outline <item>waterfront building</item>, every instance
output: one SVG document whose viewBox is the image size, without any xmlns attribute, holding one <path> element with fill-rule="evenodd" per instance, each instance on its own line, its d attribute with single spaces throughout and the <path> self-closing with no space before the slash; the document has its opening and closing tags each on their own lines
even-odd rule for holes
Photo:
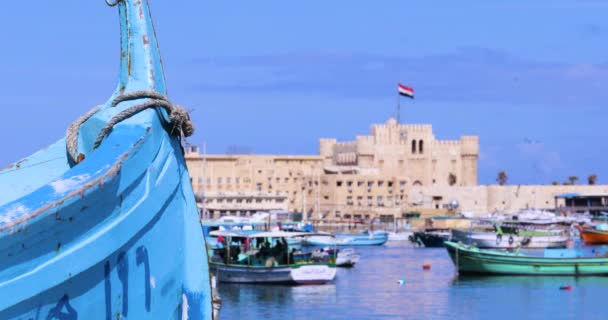
<svg viewBox="0 0 608 320">
<path fill-rule="evenodd" d="M 339 142 L 335 139 L 320 139 L 319 155 L 314 156 L 298 155 L 285 156 L 271 155 L 201 155 L 197 147 L 190 147 L 186 156 L 194 189 L 211 218 L 226 215 L 248 215 L 257 210 L 285 209 L 305 213 L 308 218 L 357 218 L 366 219 L 382 216 L 398 216 L 410 207 L 409 190 L 415 187 L 428 186 L 477 186 L 478 136 L 464 136 L 457 140 L 440 140 L 435 138 L 431 125 L 398 124 L 393 118 L 384 123 L 372 125 L 370 135 L 357 137 L 353 141 Z"/>
<path fill-rule="evenodd" d="M 400 124 L 392 118 L 385 123 L 372 125 L 370 135 L 358 136 L 352 141 L 340 142 L 335 139 L 319 139 L 319 155 L 203 155 L 195 145 L 188 148 L 186 158 L 193 186 L 207 217 L 214 218 L 227 215 L 248 216 L 258 211 L 285 210 L 304 213 L 304 218 L 330 220 L 379 218 L 384 221 L 391 221 L 413 211 L 426 216 L 459 212 L 484 213 L 495 211 L 516 211 L 528 208 L 555 209 L 557 195 L 573 193 L 583 196 L 608 194 L 608 186 L 602 185 L 505 185 L 478 185 L 477 165 L 479 154 L 479 141 L 477 136 L 463 136 L 456 140 L 440 140 L 435 137 L 431 125 Z"/>
</svg>

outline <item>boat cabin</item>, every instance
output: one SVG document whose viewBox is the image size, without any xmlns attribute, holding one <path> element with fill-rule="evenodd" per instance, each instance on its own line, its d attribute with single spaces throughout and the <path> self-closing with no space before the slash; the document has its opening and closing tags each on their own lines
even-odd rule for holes
<svg viewBox="0 0 608 320">
<path fill-rule="evenodd" d="M 334 263 L 330 260 L 335 260 L 334 255 L 324 254 L 323 249 L 316 252 L 302 252 L 291 246 L 290 245 L 288 239 L 300 238 L 315 235 L 307 232 L 296 232 L 276 231 L 266 232 L 237 230 L 227 231 L 218 231 L 211 231 L 209 236 L 216 237 L 217 241 L 217 245 L 209 251 L 211 263 L 220 264 L 245 266 L 256 267 L 274 267 L 298 264 L 315 263 Z"/>
</svg>

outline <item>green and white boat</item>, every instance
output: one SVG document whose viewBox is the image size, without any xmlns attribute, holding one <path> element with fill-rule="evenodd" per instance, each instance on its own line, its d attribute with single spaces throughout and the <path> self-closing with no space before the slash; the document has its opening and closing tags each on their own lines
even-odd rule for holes
<svg viewBox="0 0 608 320">
<path fill-rule="evenodd" d="M 534 256 L 522 253 L 518 249 L 514 252 L 480 249 L 475 247 L 453 242 L 445 242 L 445 246 L 457 270 L 461 274 L 519 275 L 545 275 L 554 276 L 559 275 L 576 276 L 599 275 L 608 275 L 608 259 L 607 255 L 588 257 L 578 256 L 578 251 L 550 249 L 545 250 L 543 256 Z"/>
</svg>

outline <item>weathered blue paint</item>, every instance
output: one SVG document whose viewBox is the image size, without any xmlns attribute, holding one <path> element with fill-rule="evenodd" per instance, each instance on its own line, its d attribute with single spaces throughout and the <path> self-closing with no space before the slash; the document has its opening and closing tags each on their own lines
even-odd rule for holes
<svg viewBox="0 0 608 320">
<path fill-rule="evenodd" d="M 118 262 L 117 266 L 118 272 L 118 277 L 121 283 L 122 291 L 121 297 L 122 301 L 122 316 L 128 317 L 128 313 L 129 283 L 128 281 L 129 277 L 129 267 L 125 252 L 121 252 L 118 256 Z"/>
<path fill-rule="evenodd" d="M 106 320 L 111 320 L 112 318 L 112 294 L 111 283 L 110 279 L 111 269 L 109 261 L 106 261 L 104 268 L 104 285 L 105 293 L 104 291 L 105 296 L 106 316 Z"/>
<path fill-rule="evenodd" d="M 63 139 L 47 148 L 0 171 L 0 298 L 0 319 L 180 319 L 187 308 L 186 319 L 211 319 L 211 297 L 207 257 L 200 227 L 197 220 L 197 211 L 179 138 L 170 135 L 164 127 L 168 119 L 165 110 L 148 109 L 118 124 L 97 150 L 93 150 L 93 142 L 100 130 L 114 115 L 143 100 L 122 103 L 116 107 L 110 107 L 110 101 L 119 94 L 140 90 L 148 90 L 166 94 L 162 64 L 146 0 L 123 0 L 118 6 L 121 30 L 121 61 L 118 87 L 110 99 L 101 110 L 81 127 L 79 134 L 79 152 L 86 156 L 84 161 L 72 168 L 68 162 Z"/>
<path fill-rule="evenodd" d="M 145 270 L 144 284 L 145 288 L 145 303 L 146 309 L 149 313 L 151 306 L 151 282 L 149 261 L 147 249 L 143 245 L 137 249 L 137 265 L 139 266 L 143 263 Z"/>
</svg>

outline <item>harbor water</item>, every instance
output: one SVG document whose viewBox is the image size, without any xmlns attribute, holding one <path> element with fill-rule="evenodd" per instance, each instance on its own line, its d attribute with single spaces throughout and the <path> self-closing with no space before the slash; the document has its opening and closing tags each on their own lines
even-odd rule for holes
<svg viewBox="0 0 608 320">
<path fill-rule="evenodd" d="M 444 248 L 420 248 L 404 242 L 390 243 L 384 246 L 356 248 L 361 254 L 361 262 L 352 269 L 339 269 L 336 280 L 332 284 L 315 286 L 295 286 L 219 284 L 219 290 L 223 303 L 220 319 L 430 319 L 608 319 L 605 295 L 608 291 L 608 277 L 585 277 L 469 276 L 457 276 L 453 264 Z M 569 284 L 572 290 L 559 290 Z M 423 270 L 423 265 L 430 265 L 430 270 Z M 405 280 L 404 285 L 400 284 L 399 280 Z"/>
</svg>

